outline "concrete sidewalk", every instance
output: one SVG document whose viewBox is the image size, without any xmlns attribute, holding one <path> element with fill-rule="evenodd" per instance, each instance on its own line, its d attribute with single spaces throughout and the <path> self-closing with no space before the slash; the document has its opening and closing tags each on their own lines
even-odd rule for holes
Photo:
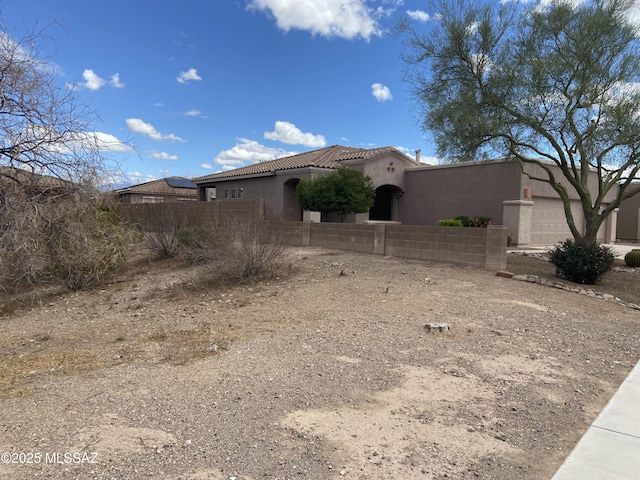
<svg viewBox="0 0 640 480">
<path fill-rule="evenodd" d="M 587 430 L 554 476 L 552 480 L 631 480 L 640 478 L 640 362 L 638 362 L 601 413 Z"/>
</svg>

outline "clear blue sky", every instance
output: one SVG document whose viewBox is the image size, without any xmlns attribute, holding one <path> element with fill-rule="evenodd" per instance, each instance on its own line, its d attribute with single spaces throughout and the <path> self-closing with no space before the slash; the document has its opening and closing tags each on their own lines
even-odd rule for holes
<svg viewBox="0 0 640 480">
<path fill-rule="evenodd" d="M 358 147 L 393 146 L 413 157 L 419 148 L 425 162 L 434 152 L 412 115 L 408 85 L 402 81 L 401 42 L 390 34 L 399 17 L 409 14 L 418 21 L 427 19 L 423 0 L 88 0 L 0 0 L 0 16 L 17 36 L 35 26 L 46 27 L 48 61 L 55 63 L 60 82 L 73 86 L 78 102 L 90 105 L 101 118 L 94 130 L 114 142 L 130 142 L 137 150 L 118 157 L 128 181 L 138 183 L 173 175 L 195 177 L 336 144 Z"/>
</svg>

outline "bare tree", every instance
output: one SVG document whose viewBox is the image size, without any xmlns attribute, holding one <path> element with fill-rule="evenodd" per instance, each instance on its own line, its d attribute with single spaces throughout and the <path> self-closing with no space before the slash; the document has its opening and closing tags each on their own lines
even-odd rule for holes
<svg viewBox="0 0 640 480">
<path fill-rule="evenodd" d="M 73 88 L 65 84 L 60 85 L 53 64 L 47 62 L 44 53 L 47 27 L 34 29 L 19 37 L 14 36 L 5 23 L 0 23 L 0 278 L 0 287 L 9 284 L 31 283 L 50 269 L 51 236 L 52 214 L 62 202 L 84 202 L 96 196 L 91 191 L 96 179 L 109 172 L 109 160 L 102 152 L 115 149 L 116 145 L 105 145 L 100 134 L 91 131 L 90 126 L 97 121 L 97 115 L 86 106 L 76 101 Z M 66 218 L 66 222 L 75 221 L 81 226 L 83 218 Z M 67 213 L 80 210 L 66 208 Z"/>
<path fill-rule="evenodd" d="M 90 126 L 98 118 L 89 108 L 76 102 L 72 87 L 58 84 L 54 66 L 46 62 L 43 53 L 43 45 L 46 38 L 45 29 L 34 30 L 15 40 L 6 25 L 0 25 L 0 166 L 23 170 L 68 180 L 77 180 L 94 174 L 104 167 L 104 159 L 101 155 L 100 142 L 96 133 L 90 133 Z M 19 183 L 25 181 L 14 177 L 10 171 L 3 170 L 3 175 Z"/>
</svg>

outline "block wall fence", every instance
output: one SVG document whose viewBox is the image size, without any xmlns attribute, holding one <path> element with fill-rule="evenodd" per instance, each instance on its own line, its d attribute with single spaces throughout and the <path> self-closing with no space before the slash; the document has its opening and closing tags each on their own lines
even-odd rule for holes
<svg viewBox="0 0 640 480">
<path fill-rule="evenodd" d="M 312 246 L 413 259 L 469 265 L 490 270 L 506 269 L 507 226 L 492 226 L 481 228 L 400 225 L 387 223 L 358 224 L 292 221 L 271 221 L 268 225 L 285 236 L 287 243 L 293 246 Z M 119 205 L 117 209 L 124 220 L 137 225 L 144 231 L 153 230 L 159 216 L 181 218 L 183 226 L 204 225 L 231 218 L 264 218 L 264 204 L 262 200 L 227 201 L 151 204 Z"/>
<path fill-rule="evenodd" d="M 413 259 L 469 265 L 490 270 L 502 270 L 506 268 L 507 237 L 507 228 L 503 226 L 490 226 L 486 228 L 422 226 L 415 226 L 379 223 L 375 224 L 354 224 L 299 222 L 273 222 L 273 227 L 285 233 L 290 244 L 298 246 L 312 246 Z"/>
</svg>

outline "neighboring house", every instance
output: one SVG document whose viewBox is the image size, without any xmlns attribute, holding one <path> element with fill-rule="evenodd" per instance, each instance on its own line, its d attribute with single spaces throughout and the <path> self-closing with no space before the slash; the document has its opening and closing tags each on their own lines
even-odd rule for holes
<svg viewBox="0 0 640 480">
<path fill-rule="evenodd" d="M 300 180 L 313 178 L 317 175 L 325 174 L 342 165 L 358 169 L 371 177 L 376 187 L 376 203 L 369 214 L 354 216 L 346 221 L 361 223 L 366 220 L 397 220 L 398 200 L 404 192 L 405 170 L 419 165 L 413 160 L 392 147 L 368 149 L 347 147 L 336 145 L 321 149 L 270 161 L 257 163 L 241 168 L 197 178 L 192 181 L 198 185 L 198 199 L 203 201 L 243 199 L 264 199 L 267 211 L 272 215 L 283 220 L 303 220 L 303 213 L 296 199 L 295 190 Z"/>
<path fill-rule="evenodd" d="M 197 201 L 197 185 L 188 179 L 181 177 L 169 177 L 153 181 L 116 190 L 116 193 L 121 203 L 130 204 L 153 203 L 167 203 L 172 202 Z"/>
<path fill-rule="evenodd" d="M 337 146 L 322 149 L 194 179 L 198 187 L 198 200 L 205 201 L 261 198 L 272 215 L 283 220 L 302 220 L 304 216 L 296 200 L 295 189 L 300 180 L 328 172 L 340 165 L 358 168 L 371 177 L 376 188 L 376 201 L 369 213 L 347 217 L 347 222 L 391 221 L 409 225 L 437 225 L 438 220 L 462 216 L 491 216 L 493 224 L 507 226 L 513 236 L 515 245 L 552 245 L 571 236 L 566 220 L 563 204 L 554 190 L 546 183 L 529 179 L 517 162 L 504 160 L 488 161 L 435 166 L 422 164 L 413 160 L 392 147 L 365 149 Z M 605 243 L 616 239 L 616 215 L 612 214 L 600 230 L 599 239 Z M 577 194 L 572 199 L 572 209 L 577 225 L 585 225 Z M 536 166 L 528 164 L 524 168 L 532 175 L 541 174 Z M 593 188 L 597 188 L 597 180 L 594 176 Z M 613 198 L 616 192 L 610 192 L 609 199 Z"/>
<path fill-rule="evenodd" d="M 11 187 L 19 185 L 22 190 L 32 197 L 39 196 L 44 196 L 48 197 L 65 195 L 77 190 L 78 186 L 72 182 L 48 175 L 44 175 L 31 172 L 27 170 L 3 166 L 0 169 L 0 185 L 4 185 Z"/>
</svg>

